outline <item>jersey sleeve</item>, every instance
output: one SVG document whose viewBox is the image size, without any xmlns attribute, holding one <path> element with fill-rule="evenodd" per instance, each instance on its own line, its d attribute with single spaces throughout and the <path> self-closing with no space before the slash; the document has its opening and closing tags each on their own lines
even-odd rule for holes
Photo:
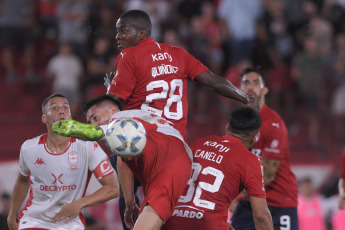
<svg viewBox="0 0 345 230">
<path fill-rule="evenodd" d="M 259 158 L 254 155 L 253 156 L 249 158 L 246 167 L 244 179 L 244 186 L 247 191 L 248 195 L 260 198 L 266 198 L 266 194 L 263 182 L 263 178 L 262 174 L 261 165 Z"/>
<path fill-rule="evenodd" d="M 87 142 L 88 145 L 87 148 L 90 151 L 89 156 L 89 170 L 94 173 L 97 179 L 99 179 L 113 172 L 113 169 L 108 161 L 108 158 L 106 154 L 102 149 L 97 142 Z"/>
<path fill-rule="evenodd" d="M 284 157 L 284 148 L 286 148 L 288 143 L 287 142 L 288 137 L 287 136 L 287 131 L 284 124 L 281 122 L 272 122 L 274 123 L 269 123 L 266 127 L 265 131 L 266 132 L 261 135 L 266 137 L 262 147 L 262 151 L 261 158 L 264 159 L 282 160 Z"/>
<path fill-rule="evenodd" d="M 20 151 L 19 160 L 19 165 L 20 165 L 19 169 L 20 173 L 24 176 L 30 176 L 30 171 L 26 163 L 27 162 L 25 158 L 26 154 L 25 153 L 25 142 L 21 147 Z"/>
<path fill-rule="evenodd" d="M 127 100 L 134 90 L 136 81 L 134 73 L 135 71 L 135 61 L 134 56 L 127 52 L 122 52 L 118 57 L 115 70 L 115 75 L 112 81 L 109 90 L 108 94 L 109 93 L 120 98 L 124 100 Z"/>
<path fill-rule="evenodd" d="M 341 163 L 340 174 L 340 178 L 345 179 L 345 147 L 342 154 Z"/>
<path fill-rule="evenodd" d="M 209 71 L 210 70 L 192 55 L 188 53 L 188 52 L 181 48 L 182 52 L 184 53 L 185 59 L 184 63 L 186 64 L 186 69 L 188 76 L 191 80 L 193 80 L 199 75 L 204 72 Z"/>
</svg>

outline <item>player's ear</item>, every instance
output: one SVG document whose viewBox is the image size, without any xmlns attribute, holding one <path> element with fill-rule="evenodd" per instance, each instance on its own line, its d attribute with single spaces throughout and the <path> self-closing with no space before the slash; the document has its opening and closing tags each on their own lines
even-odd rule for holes
<svg viewBox="0 0 345 230">
<path fill-rule="evenodd" d="M 263 89 L 263 95 L 266 95 L 269 91 L 268 87 L 265 86 Z"/>
<path fill-rule="evenodd" d="M 148 37 L 147 34 L 147 30 L 143 29 L 141 30 L 140 31 L 140 40 L 144 39 L 144 38 Z"/>
<path fill-rule="evenodd" d="M 43 114 L 42 117 L 42 123 L 45 124 L 47 123 L 47 116 Z"/>
</svg>

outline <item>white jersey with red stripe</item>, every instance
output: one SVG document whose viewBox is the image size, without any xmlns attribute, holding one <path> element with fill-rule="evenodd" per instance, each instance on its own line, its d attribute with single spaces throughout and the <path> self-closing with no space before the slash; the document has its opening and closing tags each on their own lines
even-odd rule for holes
<svg viewBox="0 0 345 230">
<path fill-rule="evenodd" d="M 20 221 L 19 225 L 19 229 L 32 228 L 63 229 L 85 229 L 85 220 L 82 214 L 65 224 L 64 220 L 55 223 L 51 223 L 52 218 L 58 213 L 63 205 L 77 200 L 84 196 L 92 172 L 99 179 L 114 172 L 108 161 L 107 156 L 96 142 L 87 142 L 71 138 L 67 148 L 62 154 L 53 154 L 47 149 L 46 142 L 48 134 L 44 134 L 35 138 L 25 141 L 21 148 L 20 155 L 20 173 L 25 176 L 30 176 L 30 191 L 29 198 L 19 217 Z"/>
<path fill-rule="evenodd" d="M 173 127 L 173 123 L 163 118 L 146 111 L 142 110 L 127 110 L 119 112 L 118 112 L 112 115 L 111 120 L 110 118 L 109 124 L 113 121 L 117 119 L 125 117 L 136 118 L 157 126 L 156 131 L 166 135 L 173 136 L 181 140 L 184 144 L 186 150 L 191 160 L 193 159 L 192 154 L 192 153 L 189 147 L 184 141 L 184 139 L 178 130 Z M 107 126 L 101 126 L 104 132 L 105 133 L 107 129 Z"/>
</svg>

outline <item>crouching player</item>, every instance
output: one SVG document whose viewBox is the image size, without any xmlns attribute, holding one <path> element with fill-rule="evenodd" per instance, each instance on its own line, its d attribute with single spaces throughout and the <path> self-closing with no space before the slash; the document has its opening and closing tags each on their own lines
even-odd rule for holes
<svg viewBox="0 0 345 230">
<path fill-rule="evenodd" d="M 71 120 L 60 121 L 53 126 L 53 130 L 60 135 L 71 136 L 87 140 L 97 140 L 102 139 L 107 129 L 107 124 L 117 119 L 124 117 L 134 118 L 142 123 L 146 131 L 147 141 L 144 149 L 141 155 L 137 157 L 125 158 L 118 157 L 118 173 L 124 196 L 126 205 L 125 214 L 125 219 L 127 227 L 137 229 L 159 229 L 162 225 L 172 214 L 174 208 L 186 185 L 191 173 L 191 151 L 184 141 L 180 133 L 169 124 L 169 122 L 162 118 L 145 111 L 139 110 L 135 110 L 119 111 L 119 102 L 109 95 L 103 95 L 87 102 L 84 107 L 86 111 L 86 117 L 89 124 L 84 124 Z M 138 179 L 143 188 L 145 198 L 142 204 L 139 217 L 135 222 L 139 212 L 138 206 L 136 205 L 133 193 L 133 175 Z M 103 124 L 100 130 L 99 126 L 91 124 Z"/>
<path fill-rule="evenodd" d="M 247 190 L 253 210 L 253 215 L 256 229 L 268 230 L 273 229 L 272 220 L 266 201 L 260 162 L 257 156 L 253 155 L 248 149 L 251 149 L 255 141 L 255 137 L 261 125 L 261 119 L 258 113 L 251 109 L 242 107 L 237 109 L 232 112 L 230 121 L 227 128 L 227 135 L 222 137 L 218 136 L 209 136 L 199 139 L 192 144 L 191 148 L 193 153 L 192 174 L 183 194 L 176 205 L 172 216 L 164 225 L 162 229 L 165 230 L 186 229 L 191 230 L 207 230 L 211 229 L 226 230 L 230 229 L 227 223 L 228 208 L 230 204 L 244 188 Z"/>
</svg>

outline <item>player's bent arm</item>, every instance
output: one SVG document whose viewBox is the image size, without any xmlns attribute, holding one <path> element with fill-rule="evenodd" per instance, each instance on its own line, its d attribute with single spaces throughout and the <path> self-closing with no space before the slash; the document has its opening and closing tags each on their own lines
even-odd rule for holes
<svg viewBox="0 0 345 230">
<path fill-rule="evenodd" d="M 266 186 L 274 180 L 276 173 L 281 163 L 281 161 L 279 160 L 265 159 L 261 159 L 262 165 L 263 165 L 264 179 L 264 186 Z"/>
<path fill-rule="evenodd" d="M 22 175 L 20 172 L 15 183 L 13 190 L 9 214 L 7 219 L 8 225 L 10 230 L 18 229 L 18 224 L 16 223 L 17 213 L 27 194 L 30 187 L 30 177 Z"/>
<path fill-rule="evenodd" d="M 134 191 L 134 185 L 133 174 L 129 167 L 123 162 L 121 157 L 117 157 L 117 163 L 118 175 L 120 182 L 126 207 L 125 206 L 124 221 L 128 228 L 132 229 L 137 218 L 138 218 L 139 212 L 139 208 L 136 204 L 135 202 Z"/>
<path fill-rule="evenodd" d="M 339 196 L 338 205 L 339 209 L 344 209 L 345 207 L 345 184 L 344 179 L 340 178 L 339 182 L 338 183 Z"/>
<path fill-rule="evenodd" d="M 133 174 L 129 167 L 123 162 L 121 157 L 118 157 L 117 159 L 117 163 L 118 175 L 121 186 L 123 193 L 123 195 L 125 199 L 126 205 L 131 205 L 135 204 L 135 199 L 133 194 L 134 188 L 134 182 L 133 178 L 134 178 Z"/>
<path fill-rule="evenodd" d="M 252 196 L 249 196 L 250 201 L 253 212 L 253 217 L 255 225 L 256 230 L 273 230 L 273 224 L 271 214 L 267 206 L 267 204 L 266 199 Z"/>
<path fill-rule="evenodd" d="M 249 100 L 249 97 L 240 90 L 238 89 L 231 83 L 226 79 L 217 75 L 216 75 L 210 71 L 206 71 L 197 76 L 195 79 L 199 82 L 212 88 L 217 93 L 226 97 L 234 99 L 241 102 L 245 104 L 247 104 Z"/>
<path fill-rule="evenodd" d="M 111 173 L 98 180 L 102 186 L 99 190 L 88 196 L 79 199 L 71 203 L 65 204 L 61 209 L 54 217 L 52 220 L 53 223 L 66 219 L 65 223 L 67 223 L 71 220 L 79 215 L 83 208 L 103 203 L 111 199 L 118 197 L 119 191 L 118 185 L 115 178 L 114 173 Z"/>
</svg>

